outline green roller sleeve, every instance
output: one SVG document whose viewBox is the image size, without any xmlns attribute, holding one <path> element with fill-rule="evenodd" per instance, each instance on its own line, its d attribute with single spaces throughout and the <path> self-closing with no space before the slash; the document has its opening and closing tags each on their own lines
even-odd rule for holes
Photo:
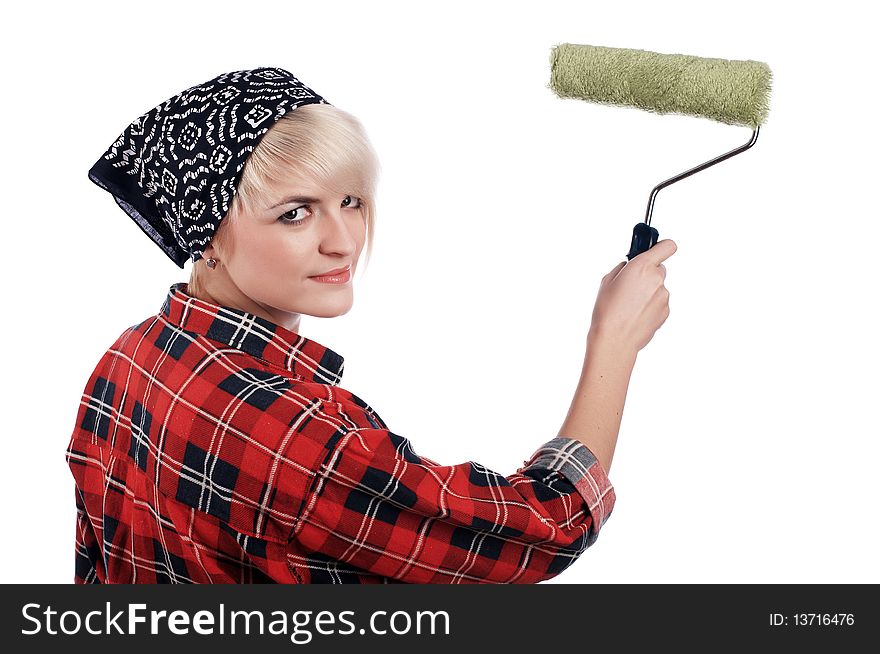
<svg viewBox="0 0 880 654">
<path fill-rule="evenodd" d="M 699 57 L 680 54 L 665 54 L 642 50 L 563 43 L 555 46 L 550 53 L 551 79 L 548 87 L 560 98 L 575 98 L 602 104 L 634 107 L 660 114 L 674 113 L 706 118 L 727 124 L 748 126 L 754 129 L 766 121 L 772 75 L 767 63 L 750 60 L 732 60 Z"/>
</svg>

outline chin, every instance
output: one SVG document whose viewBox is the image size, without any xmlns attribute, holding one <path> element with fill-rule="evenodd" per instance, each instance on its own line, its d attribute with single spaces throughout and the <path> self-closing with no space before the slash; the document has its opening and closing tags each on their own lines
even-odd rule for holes
<svg viewBox="0 0 880 654">
<path fill-rule="evenodd" d="M 337 317 L 348 313 L 352 309 L 353 302 L 350 300 L 346 302 L 335 302 L 319 303 L 301 312 L 315 317 L 328 318 Z"/>
</svg>

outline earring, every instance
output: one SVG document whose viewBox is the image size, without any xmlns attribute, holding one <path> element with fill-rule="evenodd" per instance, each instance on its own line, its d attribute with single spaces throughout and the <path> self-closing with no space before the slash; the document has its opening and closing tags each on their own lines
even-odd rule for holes
<svg viewBox="0 0 880 654">
<path fill-rule="evenodd" d="M 212 258 L 207 258 L 206 263 L 207 267 L 213 269 L 216 267 L 216 260 Z"/>
</svg>

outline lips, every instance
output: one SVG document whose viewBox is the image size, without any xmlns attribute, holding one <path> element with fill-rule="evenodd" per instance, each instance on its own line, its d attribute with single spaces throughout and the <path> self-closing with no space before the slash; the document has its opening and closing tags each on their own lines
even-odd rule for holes
<svg viewBox="0 0 880 654">
<path fill-rule="evenodd" d="M 338 275 L 347 271 L 351 265 L 335 269 L 316 275 L 310 277 L 324 277 Z"/>
</svg>

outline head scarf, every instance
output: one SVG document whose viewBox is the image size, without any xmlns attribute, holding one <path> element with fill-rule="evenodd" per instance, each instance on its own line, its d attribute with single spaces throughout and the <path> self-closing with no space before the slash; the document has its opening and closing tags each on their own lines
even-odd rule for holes
<svg viewBox="0 0 880 654">
<path fill-rule="evenodd" d="M 198 261 L 230 207 L 247 158 L 271 126 L 284 114 L 306 104 L 330 104 L 286 70 L 273 66 L 222 74 L 204 83 L 188 88 L 145 113 L 130 124 L 90 169 L 89 179 L 112 194 L 117 203 L 181 269 L 188 258 Z"/>
</svg>

